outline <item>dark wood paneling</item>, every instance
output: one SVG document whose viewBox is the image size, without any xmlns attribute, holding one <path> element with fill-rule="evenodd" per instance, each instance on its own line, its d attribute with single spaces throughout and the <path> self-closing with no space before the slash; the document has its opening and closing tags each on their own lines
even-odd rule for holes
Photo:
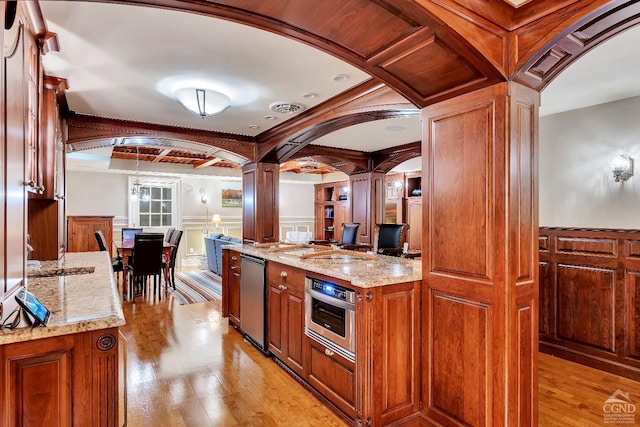
<svg viewBox="0 0 640 427">
<path fill-rule="evenodd" d="M 423 369 L 423 394 L 429 398 L 423 414 L 434 424 L 451 425 L 463 422 L 473 425 L 499 425 L 505 423 L 536 425 L 537 419 L 537 398 L 537 335 L 538 260 L 535 254 L 538 246 L 537 219 L 537 110 L 540 95 L 518 84 L 501 84 L 425 108 L 423 112 L 423 204 L 423 285 L 428 296 L 423 302 L 429 354 L 422 359 L 429 369 Z"/>
<path fill-rule="evenodd" d="M 626 319 L 626 327 L 628 331 L 628 346 L 627 355 L 640 360 L 640 271 L 626 271 L 626 279 L 628 300 L 626 306 L 629 314 Z"/>
<path fill-rule="evenodd" d="M 554 293 L 553 279 L 552 281 L 551 265 L 549 262 L 539 261 L 539 284 L 540 300 L 539 323 L 539 332 L 541 336 L 551 334 L 554 326 L 555 312 L 555 308 L 553 305 L 553 301 L 555 301 Z"/>
<path fill-rule="evenodd" d="M 275 242 L 279 240 L 279 166 L 271 163 L 251 163 L 243 166 L 243 241 L 247 243 L 258 242 Z"/>
<path fill-rule="evenodd" d="M 258 242 L 257 229 L 256 230 L 257 222 L 256 218 L 258 214 L 256 196 L 257 176 L 258 172 L 256 168 L 256 163 L 243 167 L 243 199 L 242 203 L 243 215 L 242 221 L 243 221 L 242 231 L 243 235 L 243 241 L 249 243 L 254 242 Z"/>
<path fill-rule="evenodd" d="M 486 279 L 491 276 L 492 253 L 489 249 L 492 223 L 488 217 L 488 203 L 492 196 L 489 180 L 493 174 L 490 158 L 493 142 L 491 138 L 495 111 L 493 103 L 482 103 L 471 108 L 433 118 L 429 131 L 432 136 L 430 142 L 431 161 L 429 172 L 432 184 L 429 188 L 430 198 L 431 224 L 429 228 L 433 248 L 439 248 L 431 252 L 432 261 L 431 271 L 470 277 L 477 277 Z M 469 145 L 468 141 L 478 141 Z"/>
<path fill-rule="evenodd" d="M 540 227 L 540 238 L 550 241 L 548 247 L 539 251 L 540 265 L 540 309 L 539 314 L 540 350 L 557 356 L 639 380 L 640 376 L 640 336 L 638 329 L 640 318 L 638 305 L 640 276 L 640 230 L 633 230 Z"/>
<path fill-rule="evenodd" d="M 615 295 L 614 291 L 615 271 L 559 264 L 557 267 L 558 315 L 557 337 L 602 348 L 610 351 L 614 351 L 614 323 L 613 314 L 615 310 Z"/>
<path fill-rule="evenodd" d="M 429 408 L 441 410 L 451 422 L 460 422 L 476 426 L 486 425 L 488 402 L 487 392 L 490 388 L 491 379 L 483 368 L 487 366 L 492 336 L 488 322 L 491 315 L 490 309 L 485 305 L 450 297 L 444 294 L 434 293 L 431 298 L 430 312 L 433 320 L 429 332 L 431 347 L 431 392 L 429 398 Z"/>
<path fill-rule="evenodd" d="M 419 357 L 420 345 L 416 338 L 420 336 L 419 309 L 420 293 L 416 287 L 404 285 L 382 291 L 380 307 L 382 319 L 381 346 L 382 377 L 380 402 L 381 402 L 380 414 L 383 425 L 411 414 L 418 410 L 417 403 L 419 399 Z"/>
<path fill-rule="evenodd" d="M 557 236 L 556 239 L 556 250 L 560 253 L 575 253 L 587 255 L 610 256 L 614 257 L 617 256 L 617 240 L 610 239 L 580 238 L 576 238 Z"/>
</svg>

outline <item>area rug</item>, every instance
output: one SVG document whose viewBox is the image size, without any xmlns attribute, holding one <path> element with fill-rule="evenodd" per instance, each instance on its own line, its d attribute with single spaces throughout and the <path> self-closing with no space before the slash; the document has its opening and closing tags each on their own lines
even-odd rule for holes
<svg viewBox="0 0 640 427">
<path fill-rule="evenodd" d="M 176 289 L 170 291 L 178 300 L 181 305 L 185 304 L 198 303 L 209 301 L 221 300 L 221 278 L 208 270 L 192 270 L 194 271 L 175 272 Z"/>
</svg>

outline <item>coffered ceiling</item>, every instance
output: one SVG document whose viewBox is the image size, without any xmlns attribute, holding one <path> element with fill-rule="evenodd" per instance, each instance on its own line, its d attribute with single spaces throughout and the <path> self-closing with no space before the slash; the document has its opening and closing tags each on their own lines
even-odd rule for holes
<svg viewBox="0 0 640 427">
<path fill-rule="evenodd" d="M 42 61 L 47 74 L 68 79 L 66 98 L 69 110 L 81 117 L 95 117 L 207 132 L 250 140 L 280 128 L 295 117 L 303 117 L 364 84 L 374 87 L 377 77 L 364 72 L 362 67 L 350 64 L 307 44 L 247 25 L 194 13 L 126 4 L 74 1 L 41 1 L 41 6 L 49 31 L 57 33 L 60 51 L 47 53 Z M 639 56 L 625 46 L 636 45 L 640 40 L 637 30 L 628 30 L 616 39 L 603 44 L 576 62 L 543 91 L 541 114 L 550 114 L 630 96 L 637 96 L 635 79 L 627 76 L 637 69 Z M 96 162 L 91 167 L 107 167 L 112 159 L 133 159 L 136 145 L 140 146 L 140 161 L 147 162 L 182 164 L 200 170 L 213 166 L 231 168 L 248 159 L 228 154 L 224 147 L 155 139 L 143 138 L 120 138 L 105 136 L 100 143 L 73 145 L 85 165 L 92 157 Z M 381 120 L 356 122 L 313 136 L 313 147 L 368 153 L 414 143 L 421 140 L 421 128 L 415 105 L 429 99 L 431 88 L 419 88 L 405 91 L 411 101 L 395 93 L 394 103 L 405 102 L 404 108 L 415 110 Z M 186 110 L 162 86 L 173 79 L 202 79 L 214 82 L 226 91 L 231 99 L 231 106 L 219 115 L 203 118 Z M 316 163 L 291 159 L 282 167 L 290 171 L 309 173 L 331 170 Z M 289 114 L 275 111 L 269 107 L 275 103 L 302 105 L 301 111 Z M 393 65 L 404 66 L 400 60 L 377 55 L 376 60 L 384 64 L 387 73 L 395 72 Z M 483 65 L 476 63 L 469 67 L 471 74 L 454 77 L 475 79 L 473 73 L 483 73 Z M 505 4 L 519 8 L 539 0 L 505 0 Z M 364 51 L 373 49 L 364 40 L 350 42 Z M 601 73 L 610 73 L 606 82 L 592 83 Z M 406 31 L 399 24 L 412 21 L 406 17 L 395 23 L 398 31 Z M 623 83 L 625 90 L 616 87 L 616 82 Z M 75 161 L 70 158 L 69 166 L 73 169 Z M 403 8 L 402 13 L 408 14 L 411 8 Z M 292 134 L 291 140 L 304 138 Z"/>
</svg>

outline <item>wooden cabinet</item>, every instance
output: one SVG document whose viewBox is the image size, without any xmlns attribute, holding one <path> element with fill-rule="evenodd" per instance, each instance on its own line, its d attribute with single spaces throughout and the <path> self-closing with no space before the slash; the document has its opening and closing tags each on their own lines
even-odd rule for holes
<svg viewBox="0 0 640 427">
<path fill-rule="evenodd" d="M 229 252 L 229 267 L 227 271 L 228 279 L 228 311 L 229 321 L 240 327 L 240 308 L 241 304 L 240 293 L 241 265 L 241 256 L 236 252 L 227 251 L 222 252 Z"/>
<path fill-rule="evenodd" d="M 67 219 L 67 231 L 68 237 L 67 252 L 77 252 L 98 251 L 99 249 L 94 232 L 101 229 L 105 237 L 110 254 L 112 250 L 113 226 L 112 224 L 113 220 L 113 216 L 69 216 Z"/>
<path fill-rule="evenodd" d="M 422 245 L 421 246 L 422 238 L 422 197 L 412 197 L 407 199 L 407 222 L 409 226 L 408 237 L 409 251 L 421 251 Z"/>
<path fill-rule="evenodd" d="M 267 302 L 268 348 L 274 355 L 300 376 L 304 377 L 306 372 L 304 360 L 307 352 L 306 345 L 307 339 L 304 333 L 304 271 L 293 267 L 269 261 L 267 265 Z"/>
<path fill-rule="evenodd" d="M 3 30 L 3 91 L 5 110 L 5 128 L 3 132 L 3 146 L 0 150 L 3 166 L 3 203 L 1 232 L 4 244 L 0 250 L 2 262 L 0 266 L 0 277 L 6 278 L 0 288 L 5 295 L 15 290 L 24 283 L 26 265 L 27 203 L 27 184 L 28 179 L 26 165 L 28 164 L 27 147 L 29 143 L 27 129 L 27 117 L 29 117 L 28 79 L 27 72 L 29 57 L 26 50 L 33 42 L 25 42 L 33 36 L 27 31 L 26 23 L 25 2 L 17 2 L 17 7 L 6 10 L 5 25 L 11 25 Z M 1 7 L 6 7 L 6 1 Z"/>
<path fill-rule="evenodd" d="M 334 240 L 339 241 L 341 238 L 341 230 L 343 222 L 349 222 L 349 183 L 345 181 L 323 184 L 316 184 L 315 189 L 315 239 L 320 240 Z"/>
<path fill-rule="evenodd" d="M 308 382 L 349 417 L 354 418 L 356 413 L 355 408 L 355 364 L 345 359 L 323 345 L 314 340 L 310 340 L 310 350 L 308 374 Z"/>
<path fill-rule="evenodd" d="M 539 232 L 539 345 L 540 351 L 640 381 L 640 256 L 640 230 L 540 227 Z"/>
<path fill-rule="evenodd" d="M 61 426 L 84 425 L 119 426 L 119 400 L 118 396 L 119 366 L 118 328 L 103 330 L 46 338 L 0 346 L 0 361 L 6 376 L 0 384 L 0 392 L 3 417 L 7 425 L 57 425 Z"/>
</svg>

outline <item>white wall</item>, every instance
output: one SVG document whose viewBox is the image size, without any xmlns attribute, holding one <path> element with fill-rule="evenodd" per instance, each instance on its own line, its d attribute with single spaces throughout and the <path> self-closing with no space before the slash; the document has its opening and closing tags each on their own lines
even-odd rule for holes
<svg viewBox="0 0 640 427">
<path fill-rule="evenodd" d="M 637 97 L 540 118 L 539 187 L 539 225 L 550 226 L 640 229 L 640 97 Z M 609 162 L 613 154 L 624 152 L 636 159 L 635 170 L 636 175 L 624 183 L 615 183 L 609 167 Z"/>
<path fill-rule="evenodd" d="M 217 231 L 237 237 L 242 237 L 242 208 L 222 207 L 222 188 L 242 189 L 241 179 L 234 177 L 204 176 L 179 176 L 178 197 L 181 215 L 176 226 L 184 230 L 181 245 L 181 257 L 193 255 L 198 256 L 204 253 L 203 238 L 204 232 L 212 233 Z M 126 173 L 67 171 L 67 215 L 114 215 L 114 238 L 119 238 L 121 226 L 126 225 L 128 214 L 128 179 L 130 175 Z M 313 231 L 314 211 L 314 184 L 317 180 L 298 182 L 289 180 L 280 182 L 280 220 L 281 236 L 283 239 L 287 231 Z M 217 229 L 211 221 L 214 214 L 220 214 L 222 222 Z M 201 193 L 208 195 L 207 205 L 201 202 Z M 146 176 L 141 174 L 141 180 Z"/>
</svg>

